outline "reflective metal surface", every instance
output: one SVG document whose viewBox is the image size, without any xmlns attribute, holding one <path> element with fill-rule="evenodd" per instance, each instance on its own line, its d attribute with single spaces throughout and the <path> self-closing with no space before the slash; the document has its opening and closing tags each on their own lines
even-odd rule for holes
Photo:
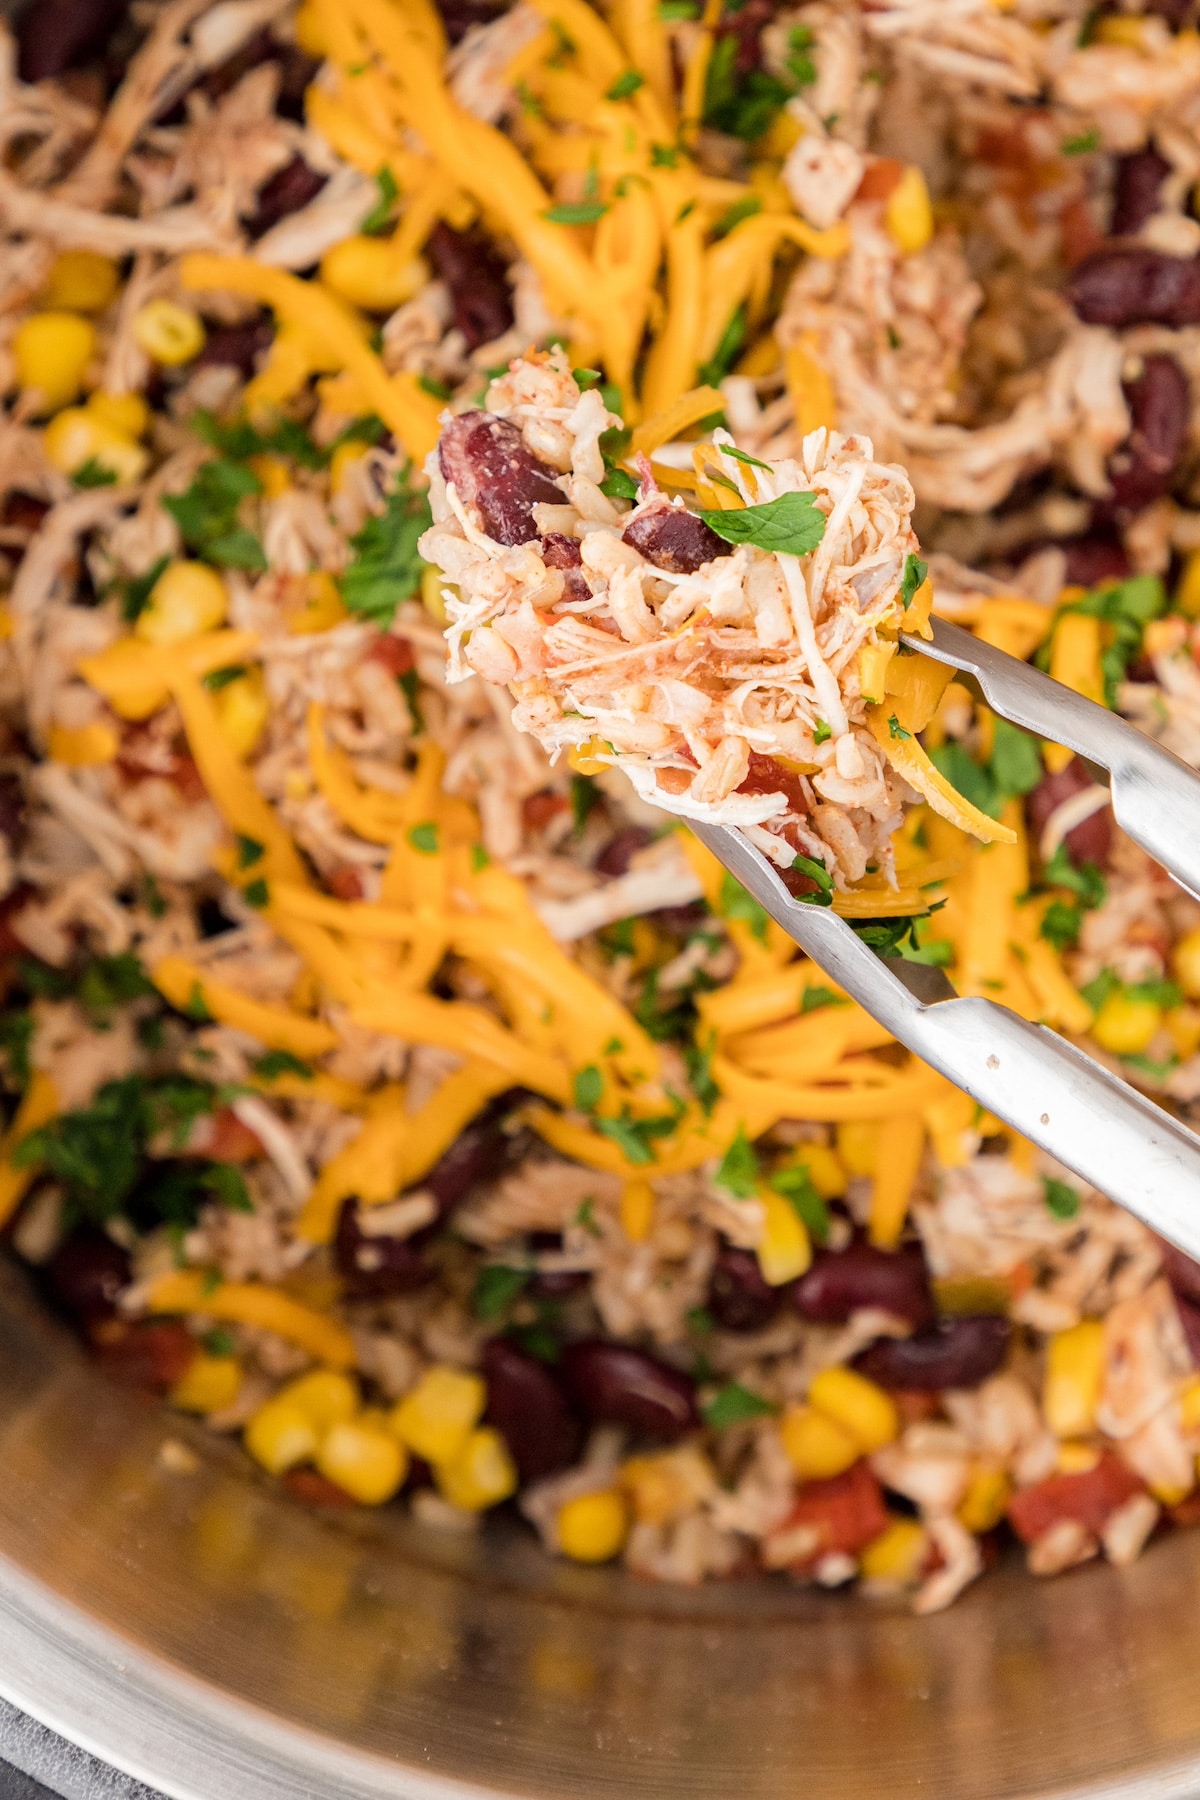
<svg viewBox="0 0 1200 1800">
<path fill-rule="evenodd" d="M 1004 1567 L 937 1619 L 765 1582 L 680 1592 L 546 1563 L 522 1534 L 459 1541 L 429 1535 L 388 1514 L 334 1521 L 309 1515 L 246 1475 L 235 1453 L 97 1378 L 7 1271 L 0 1271 L 0 1693 L 94 1752 L 181 1800 L 274 1800 L 274 1796 L 446 1800 L 455 1795 L 604 1800 L 977 1800 L 1055 1794 L 1200 1797 L 1200 1532 L 1167 1538 L 1124 1575 L 1093 1565 L 1049 1584 Z M 161 1451 L 166 1438 L 196 1450 L 191 1473 Z"/>
</svg>

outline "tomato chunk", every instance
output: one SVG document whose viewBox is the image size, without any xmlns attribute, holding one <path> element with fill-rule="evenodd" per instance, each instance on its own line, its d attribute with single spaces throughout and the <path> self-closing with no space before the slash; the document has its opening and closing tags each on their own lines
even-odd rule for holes
<svg viewBox="0 0 1200 1800">
<path fill-rule="evenodd" d="M 778 1530 L 785 1533 L 799 1526 L 811 1525 L 820 1533 L 820 1542 L 812 1557 L 813 1562 L 832 1551 L 855 1555 L 885 1530 L 889 1522 L 880 1484 L 866 1462 L 860 1461 L 844 1473 L 831 1478 L 807 1482 L 800 1488 L 792 1511 Z"/>
<path fill-rule="evenodd" d="M 1098 1535 L 1112 1514 L 1127 1500 L 1145 1488 L 1140 1478 L 1111 1452 L 1105 1452 L 1093 1470 L 1079 1473 L 1053 1475 L 1038 1483 L 1016 1490 L 1008 1504 L 1007 1517 L 1018 1535 L 1026 1544 L 1041 1538 L 1050 1528 L 1064 1520 L 1077 1522 Z"/>
</svg>

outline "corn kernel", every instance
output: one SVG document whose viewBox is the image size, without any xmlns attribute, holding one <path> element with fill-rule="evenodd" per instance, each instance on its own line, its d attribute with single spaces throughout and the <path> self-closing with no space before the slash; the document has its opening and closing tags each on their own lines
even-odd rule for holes
<svg viewBox="0 0 1200 1800">
<path fill-rule="evenodd" d="M 182 1377 L 175 1384 L 168 1394 L 169 1403 L 182 1411 L 205 1415 L 219 1410 L 235 1402 L 242 1384 L 242 1369 L 237 1357 L 215 1356 L 200 1352 L 194 1358 Z"/>
<path fill-rule="evenodd" d="M 359 1393 L 354 1379 L 340 1372 L 318 1368 L 300 1376 L 281 1389 L 276 1398 L 298 1408 L 308 1417 L 317 1433 L 322 1435 L 335 1426 L 346 1422 L 354 1417 L 359 1407 Z"/>
<path fill-rule="evenodd" d="M 92 462 L 112 474 L 119 483 L 137 481 L 146 468 L 148 457 L 146 451 L 123 433 L 116 430 L 88 406 L 63 408 L 48 424 L 43 435 L 43 449 L 49 462 L 65 474 L 73 475 Z"/>
<path fill-rule="evenodd" d="M 298 1406 L 276 1398 L 266 1402 L 250 1420 L 244 1434 L 244 1445 L 254 1459 L 271 1474 L 279 1474 L 314 1457 L 318 1446 L 318 1434 L 308 1414 Z"/>
<path fill-rule="evenodd" d="M 805 1272 L 811 1261 L 811 1247 L 807 1230 L 796 1210 L 786 1198 L 769 1190 L 761 1195 L 765 1210 L 764 1232 L 756 1252 L 760 1270 L 765 1281 L 772 1286 L 780 1286 Z"/>
<path fill-rule="evenodd" d="M 27 318 L 14 333 L 12 344 L 17 380 L 23 390 L 35 390 L 41 397 L 45 411 L 53 413 L 73 401 L 83 388 L 85 373 L 96 349 L 96 328 L 89 320 L 71 311 L 46 311 Z"/>
<path fill-rule="evenodd" d="M 293 18 L 293 29 L 296 44 L 306 55 L 322 61 L 329 53 L 328 41 L 320 15 L 320 10 L 313 0 L 304 0 Z"/>
<path fill-rule="evenodd" d="M 860 1573 L 865 1580 L 890 1584 L 909 1584 L 920 1580 L 929 1550 L 928 1532 L 915 1520 L 905 1517 L 895 1517 L 881 1534 L 867 1545 L 859 1555 Z"/>
<path fill-rule="evenodd" d="M 782 1418 L 779 1429 L 784 1451 L 796 1474 L 803 1480 L 825 1479 L 842 1473 L 860 1459 L 861 1451 L 859 1443 L 837 1421 L 809 1406 L 798 1406 L 789 1409 Z"/>
<path fill-rule="evenodd" d="M 1141 17 L 1112 15 L 1098 19 L 1093 27 L 1093 41 L 1138 50 L 1142 49 L 1145 41 L 1145 20 Z"/>
<path fill-rule="evenodd" d="M 162 645 L 177 643 L 214 629 L 225 621 L 228 608 L 228 593 L 222 577 L 210 566 L 197 561 L 177 561 L 168 565 L 156 582 L 134 628 L 137 637 L 148 643 Z"/>
<path fill-rule="evenodd" d="M 316 571 L 303 580 L 303 603 L 301 609 L 290 617 L 289 628 L 294 635 L 307 635 L 327 631 L 342 623 L 350 617 L 334 579 L 325 571 Z"/>
<path fill-rule="evenodd" d="M 1053 1334 L 1048 1342 L 1043 1390 L 1043 1411 L 1049 1428 L 1060 1438 L 1084 1437 L 1093 1431 L 1105 1366 L 1105 1339 L 1103 1324 L 1096 1320 L 1084 1320 L 1077 1325 Z"/>
<path fill-rule="evenodd" d="M 199 315 L 192 310 L 166 298 L 149 301 L 135 316 L 132 323 L 132 334 L 137 345 L 155 362 L 169 367 L 182 365 L 193 360 L 204 346 L 206 333 Z"/>
<path fill-rule="evenodd" d="M 1193 619 L 1200 618 L 1200 549 L 1194 549 L 1188 554 L 1174 598 L 1175 607 L 1187 617 Z"/>
<path fill-rule="evenodd" d="M 150 413 L 145 399 L 138 393 L 110 394 L 96 389 L 88 398 L 86 410 L 113 431 L 128 439 L 136 440 L 144 434 L 149 423 Z"/>
<path fill-rule="evenodd" d="M 1085 1442 L 1067 1441 L 1059 1444 L 1056 1464 L 1057 1472 L 1064 1474 L 1082 1474 L 1089 1473 L 1098 1466 L 1100 1459 L 1100 1450 L 1095 1446 Z"/>
<path fill-rule="evenodd" d="M 452 1458 L 436 1463 L 434 1467 L 435 1482 L 442 1496 L 452 1504 L 466 1511 L 481 1511 L 499 1503 L 515 1492 L 518 1484 L 518 1475 L 505 1441 L 495 1429 L 484 1426 L 472 1430 L 461 1447 Z"/>
<path fill-rule="evenodd" d="M 872 645 L 865 645 L 859 653 L 858 666 L 861 692 L 865 700 L 875 702 L 883 701 L 888 666 L 896 652 L 897 644 L 887 642 L 880 642 Z"/>
<path fill-rule="evenodd" d="M 1185 1387 L 1180 1396 L 1181 1422 L 1183 1430 L 1189 1434 L 1200 1432 L 1200 1376 L 1195 1376 Z"/>
<path fill-rule="evenodd" d="M 598 738 L 591 738 L 581 745 L 569 747 L 567 755 L 568 763 L 574 772 L 586 776 L 598 775 L 610 766 L 609 762 L 600 758 L 598 752 L 608 750 L 609 746 L 605 741 Z"/>
<path fill-rule="evenodd" d="M 109 257 L 88 250 L 68 250 L 58 254 L 40 297 L 41 303 L 49 309 L 64 309 L 84 313 L 102 312 L 116 296 L 120 282 L 118 265 Z"/>
<path fill-rule="evenodd" d="M 270 704 L 261 670 L 256 668 L 223 686 L 214 696 L 214 706 L 223 734 L 239 757 L 246 758 L 252 753 L 266 727 L 270 714 Z"/>
<path fill-rule="evenodd" d="M 872 1453 L 893 1442 L 899 1433 L 900 1421 L 895 1403 L 881 1387 L 850 1368 L 837 1366 L 824 1369 L 815 1376 L 809 1388 L 809 1403 L 837 1423 L 853 1437 L 863 1452 Z"/>
<path fill-rule="evenodd" d="M 911 254 L 921 250 L 929 243 L 933 235 L 934 223 L 932 206 L 924 174 L 914 165 L 909 165 L 885 203 L 886 229 L 903 254 Z"/>
<path fill-rule="evenodd" d="M 621 1484 L 631 1503 L 634 1514 L 639 1521 L 657 1524 L 667 1523 L 692 1511 L 697 1503 L 716 1489 L 716 1474 L 707 1457 L 692 1445 L 676 1449 L 631 1457 L 621 1467 Z"/>
<path fill-rule="evenodd" d="M 629 1180 L 623 1186 L 620 1203 L 620 1219 L 623 1231 L 631 1242 L 639 1243 L 645 1241 L 653 1224 L 655 1205 L 654 1191 L 648 1182 L 641 1180 Z"/>
<path fill-rule="evenodd" d="M 1162 1007 L 1152 1000 L 1118 990 L 1110 994 L 1100 1008 L 1091 1026 L 1091 1034 L 1102 1048 L 1119 1057 L 1144 1052 L 1162 1024 Z"/>
<path fill-rule="evenodd" d="M 317 1470 L 363 1505 L 380 1505 L 390 1499 L 400 1487 L 407 1471 L 408 1454 L 392 1434 L 355 1420 L 345 1420 L 332 1425 L 321 1441 L 315 1460 Z"/>
<path fill-rule="evenodd" d="M 584 1563 L 599 1563 L 611 1560 L 622 1551 L 629 1528 L 628 1510 L 624 1497 L 617 1490 L 602 1490 L 566 1501 L 558 1512 L 556 1524 L 560 1547 L 567 1558 Z"/>
<path fill-rule="evenodd" d="M 47 749 L 50 759 L 65 766 L 74 767 L 96 766 L 112 762 L 116 757 L 119 747 L 119 738 L 112 726 L 101 720 L 79 728 L 52 726 L 48 734 Z"/>
<path fill-rule="evenodd" d="M 420 257 L 398 257 L 391 241 L 383 237 L 353 236 L 336 243 L 320 261 L 320 280 L 342 299 L 371 312 L 390 312 L 412 298 L 429 280 L 429 268 Z"/>
<path fill-rule="evenodd" d="M 843 1163 L 852 1176 L 868 1176 L 874 1174 L 879 1131 L 879 1125 L 873 1120 L 854 1120 L 838 1125 L 836 1131 L 837 1149 Z"/>
<path fill-rule="evenodd" d="M 389 1416 L 390 1428 L 410 1450 L 435 1465 L 452 1461 L 465 1444 L 468 1436 L 483 1412 L 486 1396 L 485 1384 L 478 1375 L 443 1365 L 435 1365 L 425 1372 L 416 1385 L 392 1410 Z"/>
<path fill-rule="evenodd" d="M 1004 1515 L 1011 1489 L 1011 1483 L 1003 1468 L 993 1464 L 979 1463 L 972 1469 L 965 1494 L 957 1510 L 957 1517 L 966 1529 L 977 1535 L 993 1529 Z"/>
<path fill-rule="evenodd" d="M 1200 1000 L 1200 927 L 1196 927 L 1185 934 L 1177 943 L 1172 954 L 1172 966 L 1176 981 L 1189 998 Z"/>
</svg>

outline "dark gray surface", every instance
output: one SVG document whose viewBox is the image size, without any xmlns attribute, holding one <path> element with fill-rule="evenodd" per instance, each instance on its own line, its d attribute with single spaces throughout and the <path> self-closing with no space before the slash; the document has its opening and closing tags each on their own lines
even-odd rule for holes
<svg viewBox="0 0 1200 1800">
<path fill-rule="evenodd" d="M 61 1738 L 0 1698 L 0 1800 L 164 1800 L 161 1795 L 106 1765 Z"/>
</svg>

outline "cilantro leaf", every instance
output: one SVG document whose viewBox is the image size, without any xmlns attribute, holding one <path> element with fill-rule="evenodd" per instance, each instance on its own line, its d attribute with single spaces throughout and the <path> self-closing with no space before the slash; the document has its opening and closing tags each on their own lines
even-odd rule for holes
<svg viewBox="0 0 1200 1800">
<path fill-rule="evenodd" d="M 412 827 L 407 833 L 407 838 L 412 847 L 421 854 L 428 855 L 437 854 L 439 847 L 439 834 L 436 822 L 422 822 Z"/>
<path fill-rule="evenodd" d="M 571 203 L 562 203 L 545 210 L 542 215 L 547 221 L 558 224 L 573 226 L 583 226 L 595 223 L 608 212 L 608 204 L 597 199 Z"/>
<path fill-rule="evenodd" d="M 801 996 L 800 1013 L 802 1017 L 811 1012 L 833 1006 L 845 1006 L 850 1004 L 848 998 L 827 987 L 818 984 L 805 988 Z"/>
<path fill-rule="evenodd" d="M 1055 1217 L 1061 1220 L 1070 1220 L 1078 1214 L 1080 1207 L 1080 1197 L 1078 1192 L 1072 1185 L 1052 1177 L 1043 1177 L 1044 1200 L 1047 1210 Z"/>
<path fill-rule="evenodd" d="M 606 91 L 606 98 L 615 101 L 630 97 L 644 85 L 645 78 L 638 70 L 630 68 L 623 71 Z"/>
<path fill-rule="evenodd" d="M 769 923 L 769 916 L 761 905 L 728 871 L 723 871 L 718 901 L 718 910 L 721 916 L 729 920 L 740 920 L 748 925 L 753 936 L 761 943 L 766 943 Z"/>
<path fill-rule="evenodd" d="M 71 479 L 76 488 L 89 489 L 116 485 L 118 478 L 115 470 L 101 463 L 97 457 L 92 455 L 71 472 Z"/>
<path fill-rule="evenodd" d="M 293 1074 L 305 1080 L 312 1080 L 314 1076 L 312 1068 L 292 1053 L 282 1049 L 271 1049 L 262 1055 L 254 1064 L 254 1073 L 263 1079 L 269 1080 L 285 1074 Z"/>
<path fill-rule="evenodd" d="M 765 504 L 729 511 L 714 511 L 698 509 L 699 515 L 720 538 L 732 544 L 749 544 L 774 554 L 805 555 L 814 550 L 821 541 L 825 530 L 825 516 L 816 505 L 812 492 L 789 492 Z"/>
<path fill-rule="evenodd" d="M 787 1200 L 815 1240 L 823 1243 L 829 1238 L 830 1216 L 825 1202 L 815 1187 L 809 1170 L 801 1164 L 776 1170 L 769 1179 L 769 1186 Z"/>
<path fill-rule="evenodd" d="M 418 592 L 425 566 L 417 551 L 417 542 L 433 521 L 426 494 L 413 488 L 407 476 L 402 474 L 387 498 L 384 514 L 371 517 L 351 540 L 354 557 L 337 581 L 346 609 L 383 627 L 390 626 L 398 604 Z"/>
<path fill-rule="evenodd" d="M 901 603 L 904 610 L 909 607 L 926 578 L 929 565 L 914 553 L 910 553 L 906 556 L 900 592 Z"/>
<path fill-rule="evenodd" d="M 573 1092 L 575 1106 L 581 1111 L 590 1112 L 594 1110 L 603 1093 L 603 1078 L 599 1069 L 592 1064 L 579 1070 L 574 1077 Z"/>
<path fill-rule="evenodd" d="M 736 1133 L 724 1155 L 714 1177 L 716 1184 L 738 1199 L 750 1199 L 757 1194 L 760 1177 L 759 1159 L 743 1128 L 740 1124 Z"/>
<path fill-rule="evenodd" d="M 793 859 L 792 869 L 805 875 L 816 884 L 816 892 L 795 896 L 799 902 L 823 907 L 832 905 L 833 885 L 833 877 L 823 864 L 798 852 Z"/>
<path fill-rule="evenodd" d="M 489 1321 L 501 1316 L 529 1283 L 533 1271 L 502 1265 L 486 1265 L 478 1272 L 472 1295 L 472 1308 L 476 1317 L 483 1321 Z"/>
<path fill-rule="evenodd" d="M 363 235 L 372 236 L 382 235 L 390 222 L 399 194 L 399 189 L 390 168 L 385 164 L 376 173 L 377 200 L 360 224 L 360 230 Z"/>
<path fill-rule="evenodd" d="M 202 464 L 188 489 L 181 494 L 163 496 L 161 504 L 175 520 L 186 546 L 208 560 L 256 572 L 264 571 L 268 565 L 257 537 L 237 523 L 238 508 L 245 499 L 263 492 L 259 478 L 245 465 L 220 455 Z"/>
<path fill-rule="evenodd" d="M 1043 772 L 1040 750 L 1035 738 L 997 714 L 993 721 L 993 747 L 988 767 L 1000 801 L 1025 796 L 1041 781 Z"/>
<path fill-rule="evenodd" d="M 325 465 L 329 455 L 317 447 L 309 433 L 299 422 L 282 415 L 266 430 L 243 418 L 228 422 L 219 421 L 211 412 L 201 409 L 192 415 L 191 426 L 198 436 L 225 457 L 244 462 L 254 455 L 271 454 L 287 457 L 304 467 L 317 470 Z"/>
<path fill-rule="evenodd" d="M 700 382 L 716 388 L 730 372 L 746 340 L 748 332 L 748 315 L 744 302 L 734 309 L 710 359 L 700 365 L 698 372 Z"/>
<path fill-rule="evenodd" d="M 779 1409 L 773 1404 L 734 1380 L 725 1384 L 713 1398 L 701 1406 L 702 1414 L 706 1425 L 715 1430 L 722 1430 L 734 1424 L 775 1413 Z"/>
</svg>

